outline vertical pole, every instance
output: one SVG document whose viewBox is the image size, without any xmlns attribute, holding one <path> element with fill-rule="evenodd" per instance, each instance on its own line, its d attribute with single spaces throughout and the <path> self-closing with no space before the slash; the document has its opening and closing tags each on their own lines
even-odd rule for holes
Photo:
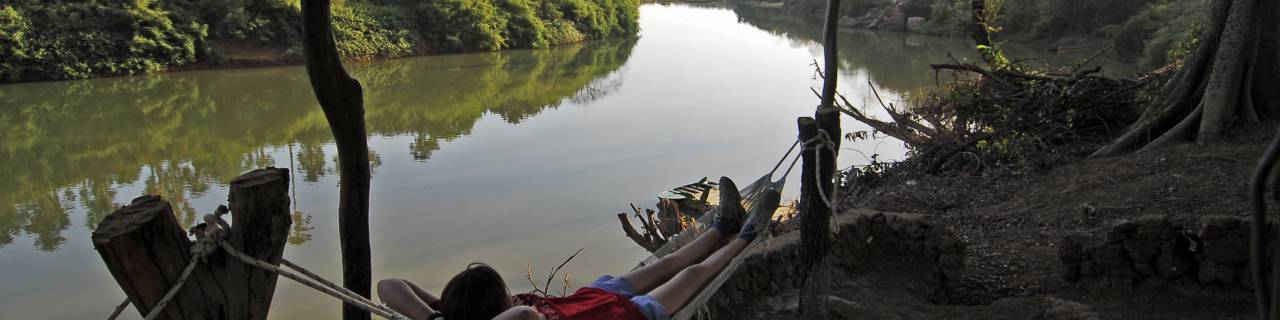
<svg viewBox="0 0 1280 320">
<path fill-rule="evenodd" d="M 828 318 L 826 304 L 830 287 L 830 264 L 828 259 L 831 246 L 830 223 L 832 206 L 836 204 L 834 178 L 841 134 L 839 113 L 835 105 L 836 86 L 839 75 L 837 40 L 838 32 L 837 25 L 840 15 L 840 0 L 828 0 L 823 39 L 824 52 L 823 83 L 820 103 L 813 118 L 798 118 L 799 136 L 805 147 L 802 153 L 801 204 L 801 269 L 805 278 L 800 298 L 800 309 L 802 318 L 822 319 Z"/>
<path fill-rule="evenodd" d="M 339 155 L 340 184 L 339 215 L 339 232 L 343 272 L 343 283 L 344 287 L 366 298 L 370 297 L 372 282 L 368 219 L 370 171 L 362 89 L 361 85 L 346 72 L 340 60 L 333 35 L 329 0 L 302 0 L 304 39 L 304 53 L 308 75 L 316 97 L 325 115 L 335 139 Z M 370 315 L 354 305 L 344 305 L 343 320 L 370 320 Z"/>
</svg>

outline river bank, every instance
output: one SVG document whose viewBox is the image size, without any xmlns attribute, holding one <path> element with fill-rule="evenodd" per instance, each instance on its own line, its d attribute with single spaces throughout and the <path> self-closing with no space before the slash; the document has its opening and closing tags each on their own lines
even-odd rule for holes
<svg viewBox="0 0 1280 320">
<path fill-rule="evenodd" d="M 1101 51 L 1114 58 L 1135 64 L 1146 69 L 1155 69 L 1177 60 L 1196 40 L 1196 33 L 1207 14 L 1207 3 L 1194 0 L 1159 1 L 1149 0 L 1043 0 L 1009 1 L 897 0 L 852 0 L 842 4 L 839 25 L 844 28 L 907 32 L 929 35 L 968 37 L 972 24 L 972 3 L 984 3 L 997 41 L 1009 41 L 1036 46 L 1042 52 L 1089 54 Z M 815 19 L 822 19 L 826 1 L 810 0 L 735 0 L 730 3 L 789 11 Z"/>
<path fill-rule="evenodd" d="M 847 199 L 846 209 L 832 220 L 841 227 L 834 239 L 833 259 L 838 267 L 829 304 L 835 319 L 1038 319 L 1065 320 L 1110 319 L 1253 319 L 1254 308 L 1245 274 L 1236 269 L 1222 273 L 1213 258 L 1243 254 L 1248 246 L 1235 228 L 1224 228 L 1219 220 L 1237 221 L 1248 208 L 1244 191 L 1253 167 L 1277 125 L 1269 123 L 1248 127 L 1212 146 L 1184 145 L 1114 158 L 1075 160 L 1045 171 L 1006 175 L 899 176 L 888 178 L 868 192 Z M 768 246 L 771 253 L 757 252 L 726 287 L 732 289 L 711 305 L 721 318 L 760 319 L 800 319 L 796 314 L 795 272 L 782 267 L 795 249 L 795 232 L 781 232 Z M 1148 231 L 1148 225 L 1168 229 L 1194 252 L 1186 269 L 1167 269 L 1153 257 L 1150 270 L 1133 269 L 1134 238 Z M 1105 272 L 1072 277 L 1071 239 L 1096 239 L 1102 244 L 1119 232 L 1124 249 L 1115 252 L 1124 264 Z M 960 260 L 944 259 L 950 246 L 935 237 L 960 239 Z M 1090 247 L 1084 256 L 1103 256 L 1105 251 Z M 1231 268 L 1244 268 L 1232 261 Z"/>
<path fill-rule="evenodd" d="M 214 42 L 210 46 L 220 47 L 221 59 L 218 63 L 205 62 L 173 67 L 162 71 L 165 73 L 191 71 L 214 70 L 226 70 L 277 67 L 300 66 L 306 63 L 301 56 L 293 55 L 289 47 L 272 47 L 247 45 L 242 42 L 230 41 Z M 493 51 L 478 51 L 444 52 L 438 53 L 425 51 L 401 56 L 379 56 L 347 57 L 342 60 L 348 63 L 368 63 L 388 60 L 475 54 Z M 578 46 L 597 46 L 604 42 L 609 42 L 605 46 L 620 42 L 624 43 L 635 42 L 638 37 L 628 36 L 608 39 L 586 40 L 582 42 L 563 44 L 548 48 L 506 48 L 498 51 L 520 51 L 550 49 L 559 49 Z"/>
<path fill-rule="evenodd" d="M 193 2 L 174 0 L 119 3 L 97 3 L 71 4 L 24 0 L 0 5 L 0 83 L 51 80 L 64 80 L 154 73 L 172 70 L 207 69 L 222 66 L 257 66 L 293 64 L 301 58 L 301 14 L 297 1 L 267 0 Z M 532 1 L 528 0 L 438 1 L 372 0 L 359 2 L 339 1 L 332 3 L 333 28 L 339 54 L 349 59 L 365 60 L 442 53 L 477 52 L 517 48 L 545 48 L 594 40 L 635 36 L 638 32 L 638 0 L 571 0 Z"/>
<path fill-rule="evenodd" d="M 838 270 L 828 302 L 835 318 L 916 319 L 1251 319 L 1253 278 L 1248 271 L 1249 252 L 1246 187 L 1256 162 L 1277 124 L 1273 122 L 1247 124 L 1206 146 L 1191 143 L 1149 148 L 1119 156 L 1091 159 L 1090 154 L 1114 141 L 1150 102 L 1151 91 L 1159 90 L 1172 68 L 1123 79 L 1097 76 L 1098 68 L 1029 65 L 996 53 L 983 65 L 963 63 L 930 65 L 937 72 L 973 73 L 973 78 L 955 77 L 941 91 L 925 94 L 901 107 L 879 104 L 890 116 L 866 116 L 867 108 L 845 101 L 838 105 L 846 115 L 876 128 L 874 132 L 899 138 L 908 144 L 908 159 L 850 167 L 841 176 L 840 215 L 835 216 L 832 257 Z M 797 249 L 795 223 L 789 221 L 778 230 L 780 242 L 748 259 L 755 263 L 729 285 L 732 291 L 712 307 L 727 318 L 798 319 L 796 300 L 799 273 L 786 267 Z M 851 141 L 866 139 L 856 132 L 845 138 Z"/>
<path fill-rule="evenodd" d="M 1055 98 L 1060 94 L 1037 94 L 1011 111 L 976 96 L 970 89 L 1021 85 L 986 70 L 984 80 L 966 80 L 891 119 L 923 119 L 935 128 L 908 129 L 933 134 L 917 137 L 879 125 L 887 135 L 905 136 L 911 151 L 908 160 L 852 167 L 843 174 L 839 216 L 834 217 L 832 255 L 837 271 L 828 304 L 837 319 L 1249 319 L 1253 317 L 1252 282 L 1247 263 L 1250 251 L 1247 188 L 1256 164 L 1278 124 L 1274 121 L 1243 125 L 1209 145 L 1185 143 L 1112 157 L 1090 158 L 1090 154 L 1115 138 L 1104 126 L 1054 124 L 1062 115 L 1039 113 L 1033 105 L 1080 111 Z M 797 250 L 797 223 L 787 220 L 764 252 L 757 252 L 726 287 L 730 290 L 710 306 L 724 318 L 767 319 L 798 319 L 796 301 L 799 272 L 788 265 Z M 940 136 L 928 110 L 938 105 L 955 106 L 963 119 L 968 104 L 987 106 L 983 118 L 1008 118 L 1012 122 L 981 122 L 977 140 Z M 1057 129 L 1048 134 L 1015 126 L 1024 111 L 1038 114 L 1035 128 L 1056 128 L 1068 132 L 1066 140 Z M 932 148 L 942 141 L 965 141 L 958 152 L 947 152 L 948 147 Z M 1128 110 L 1144 103 L 1142 98 L 1111 101 Z M 1134 117 L 1109 111 L 1098 115 L 1132 122 Z M 917 122 L 898 122 L 899 127 L 921 128 Z M 1046 90 L 1034 85 L 1020 88 L 1030 92 Z M 1017 141 L 1031 135 L 1034 147 Z M 1093 105 L 1104 103 L 1081 93 Z M 1280 242 L 1273 232 L 1267 243 Z"/>
</svg>

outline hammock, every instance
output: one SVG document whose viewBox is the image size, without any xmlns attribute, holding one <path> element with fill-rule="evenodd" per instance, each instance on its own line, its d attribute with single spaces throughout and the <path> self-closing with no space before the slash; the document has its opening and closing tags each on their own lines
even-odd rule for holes
<svg viewBox="0 0 1280 320">
<path fill-rule="evenodd" d="M 771 171 L 738 191 L 743 196 L 742 203 L 744 209 L 749 212 L 759 207 L 776 209 L 779 205 L 779 198 L 762 196 L 768 193 L 781 194 L 786 178 L 799 158 L 799 154 L 777 181 L 772 180 L 774 174 L 791 154 L 799 143 L 797 140 Z M 685 306 L 671 315 L 671 320 L 686 320 L 694 318 L 704 319 L 710 316 L 704 305 L 736 271 L 745 258 L 745 254 L 739 254 L 710 282 L 700 289 L 697 295 L 693 296 Z M 717 206 L 706 213 L 697 220 L 697 224 L 670 238 L 668 242 L 634 267 L 633 271 L 652 263 L 690 243 L 705 231 L 721 208 Z M 754 250 L 765 243 L 770 234 L 768 230 L 774 219 L 770 217 L 763 220 L 764 224 L 758 237 L 741 252 L 745 253 Z M 770 203 L 759 203 L 760 199 Z"/>
</svg>

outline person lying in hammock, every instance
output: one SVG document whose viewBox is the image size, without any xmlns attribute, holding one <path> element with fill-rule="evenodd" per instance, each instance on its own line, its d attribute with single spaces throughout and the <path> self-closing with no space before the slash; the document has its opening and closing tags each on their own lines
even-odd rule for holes
<svg viewBox="0 0 1280 320">
<path fill-rule="evenodd" d="M 472 263 L 448 282 L 440 298 L 403 279 L 387 279 L 379 282 L 377 288 L 380 297 L 389 307 L 415 320 L 432 319 L 455 320 L 524 320 L 528 319 L 569 320 L 625 319 L 630 320 L 665 320 L 684 307 L 699 290 L 717 276 L 759 233 L 776 208 L 779 195 L 776 190 L 764 190 L 748 218 L 741 204 L 741 199 L 732 181 L 721 177 L 720 214 L 714 217 L 711 227 L 691 242 L 651 264 L 619 277 L 607 275 L 565 297 L 545 297 L 533 294 L 512 295 L 500 275 L 491 267 L 482 263 Z M 725 239 L 731 240 L 717 251 L 717 246 Z"/>
</svg>

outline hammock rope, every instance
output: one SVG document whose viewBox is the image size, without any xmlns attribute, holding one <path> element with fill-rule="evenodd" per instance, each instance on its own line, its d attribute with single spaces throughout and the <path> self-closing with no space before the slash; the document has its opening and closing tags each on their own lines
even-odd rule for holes
<svg viewBox="0 0 1280 320">
<path fill-rule="evenodd" d="M 280 275 L 375 315 L 392 320 L 408 320 L 409 318 L 384 305 L 379 304 L 334 283 L 286 259 L 281 258 L 281 264 L 293 271 L 279 267 L 273 264 L 248 255 L 238 250 L 224 240 L 231 227 L 220 217 L 230 211 L 224 206 L 219 206 L 214 214 L 204 215 L 205 223 L 192 228 L 190 232 L 196 236 L 196 240 L 192 247 L 192 258 L 177 281 L 148 313 L 143 320 L 151 320 L 156 318 L 180 290 L 196 266 L 210 254 L 220 248 L 229 255 L 246 264 Z M 131 301 L 127 297 L 106 319 L 115 320 Z"/>
<path fill-rule="evenodd" d="M 745 261 L 746 254 L 739 254 L 710 282 L 701 288 L 698 293 L 689 300 L 682 309 L 676 311 L 670 316 L 670 320 L 707 319 L 712 316 L 706 304 L 719 290 Z M 797 140 L 778 162 L 771 171 L 738 191 L 743 195 L 742 206 L 749 211 L 758 206 L 777 207 L 779 203 L 757 203 L 765 192 L 775 192 L 780 194 L 785 185 L 786 179 L 800 158 L 800 154 L 796 155 L 783 175 L 776 181 L 772 180 L 773 175 L 782 165 L 801 142 Z M 703 233 L 715 215 L 719 213 L 720 208 L 716 207 L 704 214 L 698 221 L 697 227 L 687 229 L 673 237 L 664 245 L 636 266 L 633 271 L 654 262 L 686 245 Z M 749 252 L 766 245 L 772 234 L 768 231 L 773 221 L 771 217 L 762 221 L 764 225 L 760 234 L 743 252 Z M 804 150 L 810 149 L 806 142 Z M 834 144 L 822 144 L 829 147 Z"/>
<path fill-rule="evenodd" d="M 703 214 L 692 227 L 671 237 L 668 242 L 639 263 L 631 270 L 633 271 L 650 264 L 675 251 L 691 242 L 701 234 L 712 221 L 713 217 L 719 213 L 720 207 L 715 207 Z M 744 209 L 749 210 L 754 207 L 755 203 L 762 191 L 777 184 L 776 189 L 780 192 L 785 182 L 786 175 L 776 182 L 771 180 L 776 172 L 801 142 L 796 141 L 788 150 L 771 171 L 749 184 L 741 188 L 739 192 L 742 196 L 742 205 Z M 796 163 L 794 159 L 785 173 L 789 174 Z"/>
<path fill-rule="evenodd" d="M 220 249 L 244 263 L 285 277 L 377 316 L 393 320 L 405 320 L 410 319 L 385 305 L 376 303 L 334 283 L 286 259 L 281 258 L 281 264 L 292 271 L 242 253 L 224 240 L 231 228 L 221 217 L 230 211 L 224 206 L 220 206 L 213 214 L 204 215 L 205 223 L 192 228 L 189 232 L 197 237 L 191 249 L 192 257 L 176 282 L 147 314 L 143 320 L 152 320 L 159 316 L 184 285 L 198 264 L 210 254 Z M 801 142 L 797 139 L 770 172 L 738 191 L 743 195 L 742 206 L 749 211 L 762 203 L 757 203 L 763 193 L 770 192 L 781 193 L 786 179 L 800 158 L 798 153 L 783 175 L 775 182 L 772 177 Z M 739 254 L 709 283 L 680 310 L 673 314 L 671 320 L 687 320 L 694 317 L 707 318 L 711 315 L 705 307 L 706 303 L 728 279 L 744 261 L 744 256 Z M 674 236 L 664 245 L 636 266 L 633 271 L 654 262 L 684 246 L 703 233 L 720 208 L 715 207 L 697 220 L 698 224 Z M 774 220 L 770 217 L 763 220 L 764 225 L 758 238 L 743 251 L 751 250 L 764 244 L 771 235 L 768 230 Z M 115 320 L 132 301 L 126 297 L 106 319 Z M 803 150 L 810 150 L 809 140 L 805 142 Z M 833 146 L 828 139 L 822 146 Z M 815 139 L 826 139 L 825 131 L 821 136 Z M 778 203 L 764 204 L 776 208 Z M 830 204 L 824 194 L 822 199 Z"/>
</svg>

